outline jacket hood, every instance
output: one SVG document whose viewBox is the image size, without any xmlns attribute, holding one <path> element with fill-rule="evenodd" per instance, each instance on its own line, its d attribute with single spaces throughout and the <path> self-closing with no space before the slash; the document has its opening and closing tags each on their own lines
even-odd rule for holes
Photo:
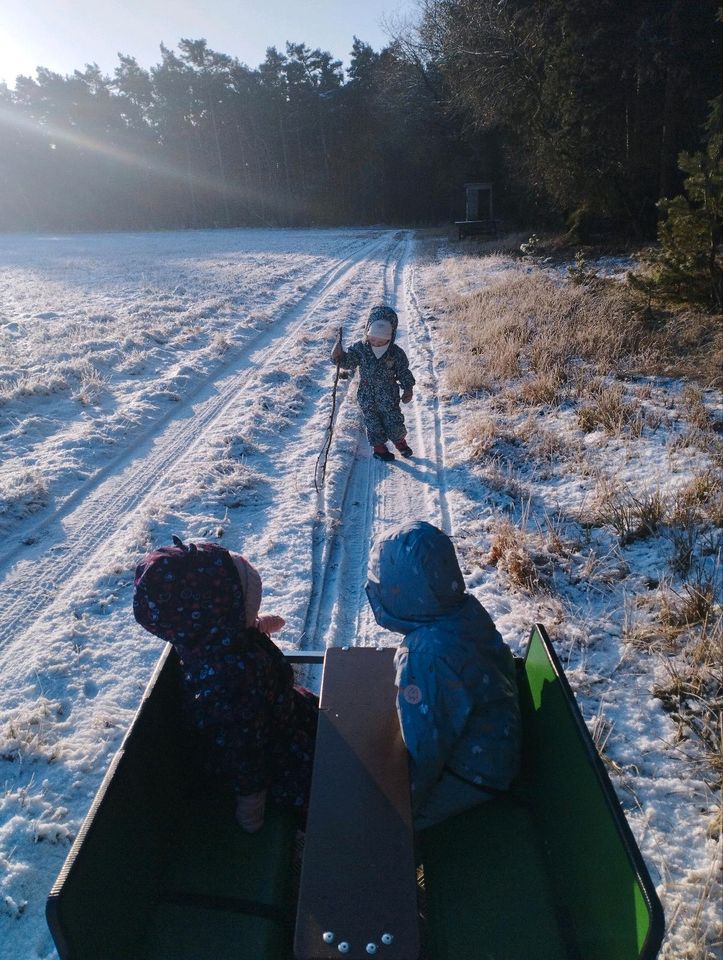
<svg viewBox="0 0 723 960">
<path fill-rule="evenodd" d="M 467 597 L 463 578 L 451 540 L 444 532 L 424 521 L 414 521 L 395 528 L 376 543 L 371 554 L 366 592 L 378 624 L 387 629 L 406 634 L 424 624 L 456 612 L 463 606 Z"/>
<path fill-rule="evenodd" d="M 384 305 L 380 305 L 372 308 L 366 323 L 364 336 L 366 337 L 372 324 L 376 321 L 381 320 L 386 321 L 391 324 L 392 332 L 391 334 L 390 345 L 395 342 L 398 324 L 398 318 L 397 314 L 391 307 Z"/>
<path fill-rule="evenodd" d="M 133 607 L 135 620 L 148 631 L 183 650 L 211 644 L 230 646 L 241 639 L 246 630 L 245 599 L 240 578 L 232 557 L 227 550 L 211 543 L 183 544 L 174 537 L 174 545 L 160 548 L 147 555 L 136 568 Z"/>
</svg>

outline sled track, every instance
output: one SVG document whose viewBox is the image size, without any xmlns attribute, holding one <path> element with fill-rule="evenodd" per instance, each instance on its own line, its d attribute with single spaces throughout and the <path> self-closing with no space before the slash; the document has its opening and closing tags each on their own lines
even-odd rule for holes
<svg viewBox="0 0 723 960">
<path fill-rule="evenodd" d="M 439 397 L 439 380 L 434 359 L 431 331 L 417 299 L 414 282 L 414 267 L 408 264 L 407 269 L 409 278 L 405 290 L 408 302 L 408 308 L 415 322 L 408 325 L 415 355 L 420 363 L 419 375 L 428 392 L 431 415 L 425 419 L 433 422 L 433 459 L 436 466 L 437 482 L 439 493 L 439 510 L 441 517 L 441 527 L 448 535 L 453 536 L 452 518 L 448 502 L 445 462 L 445 455 Z M 419 434 L 426 428 L 420 407 L 416 405 L 415 412 Z"/>
<path fill-rule="evenodd" d="M 392 469 L 373 460 L 376 469 L 374 512 L 374 536 L 401 522 L 424 519 L 451 533 L 451 523 L 446 490 L 443 437 L 438 398 L 439 391 L 429 328 L 424 320 L 413 289 L 412 242 L 409 237 L 402 256 L 389 279 L 395 305 L 400 318 L 399 344 L 406 350 L 417 383 L 413 402 L 404 409 L 410 443 L 415 452 L 411 461 L 398 458 Z M 390 642 L 387 634 L 380 634 L 368 602 L 359 605 L 356 633 L 365 643 Z"/>
<path fill-rule="evenodd" d="M 31 623 L 48 606 L 58 601 L 75 576 L 101 546 L 134 518 L 143 502 L 159 491 L 168 473 L 192 456 L 195 448 L 212 423 L 243 396 L 252 394 L 265 370 L 271 369 L 292 338 L 300 332 L 309 316 L 375 253 L 397 239 L 386 234 L 373 239 L 322 275 L 302 298 L 282 316 L 272 329 L 263 332 L 246 345 L 243 358 L 199 385 L 192 394 L 137 441 L 134 453 L 125 453 L 109 464 L 91 482 L 86 484 L 55 513 L 32 531 L 36 542 L 32 547 L 18 546 L 1 561 L 5 569 L 20 555 L 14 567 L 5 574 L 0 602 L 0 650 L 16 631 L 18 623 Z M 255 365 L 248 359 L 250 354 L 265 349 L 263 364 Z M 42 540 L 58 543 L 49 555 L 42 550 Z M 215 380 L 225 375 L 226 381 L 216 389 Z"/>
<path fill-rule="evenodd" d="M 421 314 L 413 288 L 413 276 L 410 265 L 411 239 L 407 233 L 402 244 L 393 250 L 385 265 L 384 301 L 395 307 L 400 317 L 399 342 L 407 350 L 420 392 L 405 413 L 415 457 L 411 462 L 398 459 L 390 466 L 372 458 L 363 431 L 357 432 L 354 456 L 346 475 L 343 489 L 332 506 L 340 518 L 330 524 L 323 495 L 319 495 L 317 516 L 312 539 L 313 590 L 305 625 L 303 642 L 305 646 L 346 645 L 378 642 L 376 626 L 364 594 L 370 546 L 375 536 L 389 526 L 408 519 L 425 518 L 451 533 L 451 525 L 444 473 L 444 448 L 438 398 L 438 387 L 429 329 Z"/>
<path fill-rule="evenodd" d="M 368 551 L 371 536 L 373 499 L 370 495 L 374 466 L 379 464 L 368 456 L 364 434 L 362 430 L 356 435 L 353 459 L 346 474 L 342 493 L 335 506 L 340 512 L 341 522 L 329 525 L 323 487 L 318 491 L 316 516 L 313 525 L 311 546 L 312 588 L 301 641 L 302 648 L 311 648 L 355 642 L 357 619 L 366 572 Z M 395 272 L 401 258 L 400 251 L 405 248 L 407 234 L 396 234 L 386 258 L 383 275 L 383 301 L 390 303 L 390 272 Z M 347 389 L 338 398 L 336 421 L 347 401 Z M 335 611 L 337 615 L 337 624 L 331 624 Z"/>
</svg>

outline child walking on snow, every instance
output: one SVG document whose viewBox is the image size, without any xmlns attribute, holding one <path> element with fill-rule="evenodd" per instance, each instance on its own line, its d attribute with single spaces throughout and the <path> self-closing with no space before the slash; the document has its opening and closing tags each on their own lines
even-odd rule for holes
<svg viewBox="0 0 723 960">
<path fill-rule="evenodd" d="M 358 366 L 360 379 L 357 398 L 363 414 L 368 439 L 375 458 L 385 461 L 394 461 L 394 455 L 386 446 L 389 439 L 403 457 L 410 458 L 413 452 L 406 440 L 406 428 L 400 405 L 400 388 L 402 404 L 412 401 L 415 381 L 405 352 L 394 342 L 398 324 L 397 312 L 387 306 L 376 306 L 371 310 L 366 326 L 364 339 L 354 343 L 345 351 L 339 338 L 332 349 L 331 359 L 345 369 L 354 371 Z"/>
<path fill-rule="evenodd" d="M 452 543 L 445 533 L 424 521 L 415 521 L 395 528 L 376 544 L 371 555 L 367 595 L 379 626 L 405 635 L 395 655 L 398 715 L 411 763 L 412 801 L 415 829 L 423 829 L 479 804 L 508 789 L 518 769 L 521 737 L 521 723 L 513 658 L 490 617 L 475 597 L 467 593 Z"/>
<path fill-rule="evenodd" d="M 316 697 L 294 685 L 292 669 L 268 634 L 282 629 L 285 620 L 274 615 L 258 616 L 263 582 L 255 569 L 243 556 L 211 543 L 184 544 L 174 536 L 174 545 L 160 548 L 147 555 L 136 568 L 133 607 L 135 618 L 145 629 L 173 645 L 181 661 L 183 690 L 188 715 L 204 742 L 210 772 L 228 781 L 236 795 L 236 819 L 244 830 L 254 833 L 262 827 L 266 802 L 298 811 L 303 819 L 308 800 L 318 709 Z"/>
</svg>

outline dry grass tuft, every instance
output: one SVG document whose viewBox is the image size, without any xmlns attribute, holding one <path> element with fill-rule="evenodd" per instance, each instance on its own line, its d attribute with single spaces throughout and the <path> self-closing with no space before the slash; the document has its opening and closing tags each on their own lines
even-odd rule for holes
<svg viewBox="0 0 723 960">
<path fill-rule="evenodd" d="M 516 435 L 519 441 L 525 444 L 530 456 L 542 463 L 562 465 L 573 461 L 581 456 L 583 449 L 582 444 L 578 442 L 572 443 L 557 433 L 540 426 L 539 420 L 531 418 L 520 424 L 516 430 Z"/>
<path fill-rule="evenodd" d="M 710 430 L 702 430 L 695 426 L 690 426 L 678 435 L 669 446 L 670 451 L 691 448 L 696 449 L 708 454 L 713 462 L 721 469 L 723 469 L 723 438 L 717 433 Z"/>
<path fill-rule="evenodd" d="M 723 619 L 719 608 L 705 616 L 696 635 L 691 635 L 678 658 L 663 657 L 662 662 L 668 681 L 656 685 L 653 692 L 678 723 L 681 739 L 687 731 L 693 734 L 702 744 L 719 786 L 723 775 Z M 697 609 L 699 602 L 697 598 L 692 605 Z M 697 616 L 703 616 L 702 611 L 698 611 Z"/>
<path fill-rule="evenodd" d="M 82 374 L 78 388 L 71 396 L 83 405 L 88 406 L 95 404 L 108 385 L 108 377 L 88 362 L 87 368 Z"/>
<path fill-rule="evenodd" d="M 463 427 L 463 437 L 467 444 L 469 454 L 475 459 L 483 457 L 493 448 L 497 438 L 497 425 L 493 419 L 481 414 L 474 414 L 468 418 Z"/>
<path fill-rule="evenodd" d="M 682 576 L 688 575 L 697 550 L 709 553 L 716 553 L 720 547 L 719 537 L 716 543 L 715 531 L 723 526 L 723 480 L 719 473 L 708 470 L 697 474 L 684 486 L 678 490 L 669 509 L 667 521 L 669 525 L 668 538 L 673 549 L 669 562 L 672 570 Z M 704 535 L 707 529 L 708 533 L 707 539 L 711 541 L 707 546 Z"/>
<path fill-rule="evenodd" d="M 550 553 L 561 558 L 568 558 L 574 555 L 582 546 L 577 538 L 569 536 L 570 524 L 562 516 L 553 514 L 545 511 L 540 528 L 540 534 L 544 542 L 546 550 Z"/>
<path fill-rule="evenodd" d="M 487 564 L 495 566 L 504 573 L 512 586 L 519 587 L 533 593 L 541 591 L 543 584 L 543 578 L 529 548 L 528 538 L 524 529 L 515 525 L 507 518 L 497 523 L 489 553 L 486 559 Z"/>
<path fill-rule="evenodd" d="M 628 399 L 622 384 L 606 384 L 597 382 L 587 389 L 587 394 L 590 398 L 577 412 L 578 423 L 585 432 L 591 432 L 600 429 L 613 436 L 620 436 L 624 431 L 635 437 L 641 436 L 645 423 L 645 412 L 638 401 Z"/>
<path fill-rule="evenodd" d="M 457 360 L 444 372 L 443 385 L 446 392 L 452 395 L 473 395 L 479 392 L 492 390 L 493 381 L 485 374 L 484 370 L 474 365 L 467 366 L 461 360 Z"/>
<path fill-rule="evenodd" d="M 679 631 L 698 625 L 703 625 L 715 619 L 716 607 L 714 584 L 710 578 L 699 577 L 685 583 L 679 591 L 669 587 L 661 591 L 661 600 L 660 621 L 663 625 Z"/>
<path fill-rule="evenodd" d="M 595 550 L 591 545 L 585 553 L 581 553 L 580 560 L 576 567 L 576 577 L 581 581 L 587 581 L 591 583 L 610 584 L 624 580 L 628 575 L 630 570 L 617 546 L 605 552 Z"/>
<path fill-rule="evenodd" d="M 35 703 L 30 703 L 15 710 L 7 719 L 0 731 L 0 759 L 11 762 L 27 760 L 34 761 L 42 759 L 50 763 L 58 758 L 62 749 L 59 742 L 58 722 L 63 720 L 65 711 L 61 703 L 40 696 Z"/>
<path fill-rule="evenodd" d="M 705 576 L 699 573 L 677 590 L 668 583 L 662 584 L 657 592 L 636 606 L 647 608 L 653 616 L 637 626 L 632 615 L 625 629 L 625 640 L 658 655 L 665 679 L 655 684 L 653 692 L 676 722 L 680 739 L 691 733 L 701 744 L 718 784 L 723 776 L 723 760 L 721 738 L 723 727 L 723 617 L 721 607 L 716 601 L 714 588 L 717 578 L 718 570 Z"/>
<path fill-rule="evenodd" d="M 245 493 L 253 489 L 258 484 L 258 477 L 256 473 L 245 466 L 245 464 L 228 460 L 218 460 L 212 466 L 207 476 L 206 480 L 214 494 L 224 506 L 233 509 L 242 505 L 245 500 Z"/>
<path fill-rule="evenodd" d="M 62 375 L 48 371 L 33 371 L 16 376 L 6 375 L 0 378 L 0 404 L 23 398 L 44 397 L 67 391 L 69 387 L 68 380 Z"/>
<path fill-rule="evenodd" d="M 554 368 L 531 376 L 522 383 L 519 389 L 519 397 L 523 403 L 534 406 L 559 404 L 564 395 L 563 386 L 566 381 L 564 368 Z"/>
<path fill-rule="evenodd" d="M 232 344 L 231 340 L 227 334 L 223 332 L 217 332 L 211 339 L 208 348 L 211 354 L 218 357 L 222 356 L 231 348 Z"/>
<path fill-rule="evenodd" d="M 612 526 L 622 545 L 656 534 L 665 520 L 668 509 L 667 501 L 659 489 L 648 490 L 637 496 L 625 485 L 603 479 L 599 484 L 593 507 L 594 522 L 598 526 Z"/>
<path fill-rule="evenodd" d="M 0 474 L 0 531 L 9 526 L 18 519 L 23 519 L 30 516 L 45 507 L 49 501 L 49 491 L 47 480 L 38 468 L 32 468 L 20 467 Z"/>
<path fill-rule="evenodd" d="M 509 460 L 494 457 L 488 461 L 484 461 L 481 471 L 481 476 L 485 484 L 491 489 L 507 495 L 515 501 L 522 501 L 528 494 L 527 488 L 523 480 L 519 478 L 514 466 Z"/>
<path fill-rule="evenodd" d="M 647 332 L 643 323 L 631 318 L 630 300 L 622 287 L 613 285 L 594 288 L 559 283 L 541 271 L 530 273 L 512 270 L 498 282 L 470 295 L 449 297 L 445 309 L 451 321 L 452 341 L 458 357 L 450 369 L 449 382 L 461 389 L 467 384 L 476 383 L 479 389 L 503 379 L 524 377 L 541 379 L 539 389 L 528 387 L 533 396 L 545 387 L 543 394 L 557 399 L 552 387 L 558 387 L 571 372 L 576 361 L 584 360 L 604 371 L 627 363 L 646 349 Z"/>
<path fill-rule="evenodd" d="M 651 322 L 650 312 L 642 308 L 639 296 L 628 286 L 600 278 L 585 283 L 563 282 L 541 270 L 531 272 L 507 258 L 491 252 L 487 256 L 447 258 L 439 268 L 445 273 L 432 295 L 449 322 L 450 340 L 454 357 L 447 370 L 447 385 L 454 392 L 489 390 L 501 379 L 527 378 L 528 403 L 558 403 L 550 381 L 533 386 L 536 378 L 557 367 L 569 375 L 579 364 L 607 375 L 611 369 L 675 376 L 686 375 L 706 385 L 719 385 L 723 354 L 723 329 L 713 316 L 666 311 Z M 710 427 L 710 416 L 693 393 L 689 399 L 689 417 L 703 429 Z M 482 259 L 488 275 L 497 273 L 498 280 L 479 290 L 479 265 Z M 468 293 L 475 277 L 478 290 Z"/>
<path fill-rule="evenodd" d="M 674 523 L 679 515 L 685 519 L 692 513 L 701 520 L 708 521 L 717 526 L 723 526 L 723 479 L 718 471 L 706 470 L 694 475 L 691 480 L 679 489 L 676 495 L 671 519 Z"/>
<path fill-rule="evenodd" d="M 686 385 L 681 394 L 681 402 L 682 408 L 687 420 L 695 427 L 701 430 L 707 430 L 714 429 L 715 425 L 715 419 L 708 410 L 706 406 L 703 391 L 698 387 L 694 385 Z"/>
<path fill-rule="evenodd" d="M 685 516 L 677 512 L 675 523 L 671 524 L 668 535 L 672 550 L 668 561 L 671 571 L 683 577 L 687 576 L 691 569 L 696 551 L 699 548 L 701 529 L 696 516 L 692 511 Z"/>
<path fill-rule="evenodd" d="M 714 529 L 709 537 L 711 544 L 705 547 L 704 536 L 706 529 L 720 527 L 721 498 L 718 478 L 707 473 L 701 475 L 679 491 L 671 500 L 659 488 L 650 488 L 636 495 L 627 485 L 616 483 L 604 477 L 599 481 L 592 507 L 593 523 L 597 526 L 612 526 L 622 546 L 655 535 L 665 536 L 673 548 L 668 563 L 674 572 L 684 577 L 688 574 L 699 551 L 715 553 L 718 548 Z"/>
<path fill-rule="evenodd" d="M 140 374 L 145 370 L 148 364 L 149 360 L 147 353 L 141 349 L 133 348 L 124 353 L 122 361 L 118 368 L 119 371 L 128 375 L 133 376 Z"/>
</svg>

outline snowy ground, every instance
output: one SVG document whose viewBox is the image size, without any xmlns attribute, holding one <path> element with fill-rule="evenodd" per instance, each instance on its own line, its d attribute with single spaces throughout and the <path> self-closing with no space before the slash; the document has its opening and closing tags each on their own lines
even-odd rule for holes
<svg viewBox="0 0 723 960">
<path fill-rule="evenodd" d="M 657 659 L 620 639 L 631 599 L 661 577 L 667 561 L 663 544 L 648 540 L 617 549 L 603 529 L 580 544 L 556 521 L 569 570 L 582 556 L 590 572 L 583 580 L 555 572 L 556 591 L 513 590 L 501 569 L 488 563 L 489 546 L 502 518 L 515 518 L 515 500 L 468 456 L 469 417 L 497 414 L 491 397 L 462 402 L 444 390 L 444 369 L 453 360 L 433 299 L 443 277 L 467 291 L 507 268 L 501 259 L 420 258 L 409 231 L 351 230 L 316 231 L 231 231 L 55 237 L 0 237 L 0 959 L 25 960 L 55 957 L 43 915 L 45 897 L 136 706 L 161 647 L 136 626 L 129 611 L 133 568 L 142 553 L 172 536 L 213 539 L 247 554 L 263 573 L 265 610 L 287 618 L 281 645 L 311 648 L 343 643 L 394 644 L 374 623 L 363 594 L 369 541 L 387 526 L 409 518 L 426 518 L 454 534 L 469 583 L 515 650 L 522 651 L 532 621 L 545 622 L 562 655 L 586 718 L 604 746 L 619 795 L 662 898 L 670 930 L 663 953 L 668 960 L 721 958 L 718 906 L 720 841 L 711 828 L 717 801 L 705 759 L 695 741 L 677 738 L 678 729 L 651 691 L 663 668 Z M 359 334 L 370 305 L 384 300 L 400 314 L 400 337 L 418 381 L 414 402 L 406 409 L 414 460 L 387 466 L 369 458 L 354 400 L 355 382 L 340 381 L 338 413 L 325 484 L 318 494 L 313 481 L 330 413 L 333 370 L 327 355 L 338 325 L 348 342 Z M 664 425 L 634 442 L 586 436 L 584 458 L 630 483 L 678 484 L 706 466 L 707 453 L 669 445 L 677 427 L 670 408 L 679 384 L 644 383 L 647 402 L 667 411 Z M 535 495 L 527 509 L 540 518 L 573 516 L 589 493 L 589 474 L 557 469 L 553 459 L 515 482 L 534 482 Z M 571 445 L 584 443 L 568 412 L 546 412 L 543 427 Z"/>
</svg>

